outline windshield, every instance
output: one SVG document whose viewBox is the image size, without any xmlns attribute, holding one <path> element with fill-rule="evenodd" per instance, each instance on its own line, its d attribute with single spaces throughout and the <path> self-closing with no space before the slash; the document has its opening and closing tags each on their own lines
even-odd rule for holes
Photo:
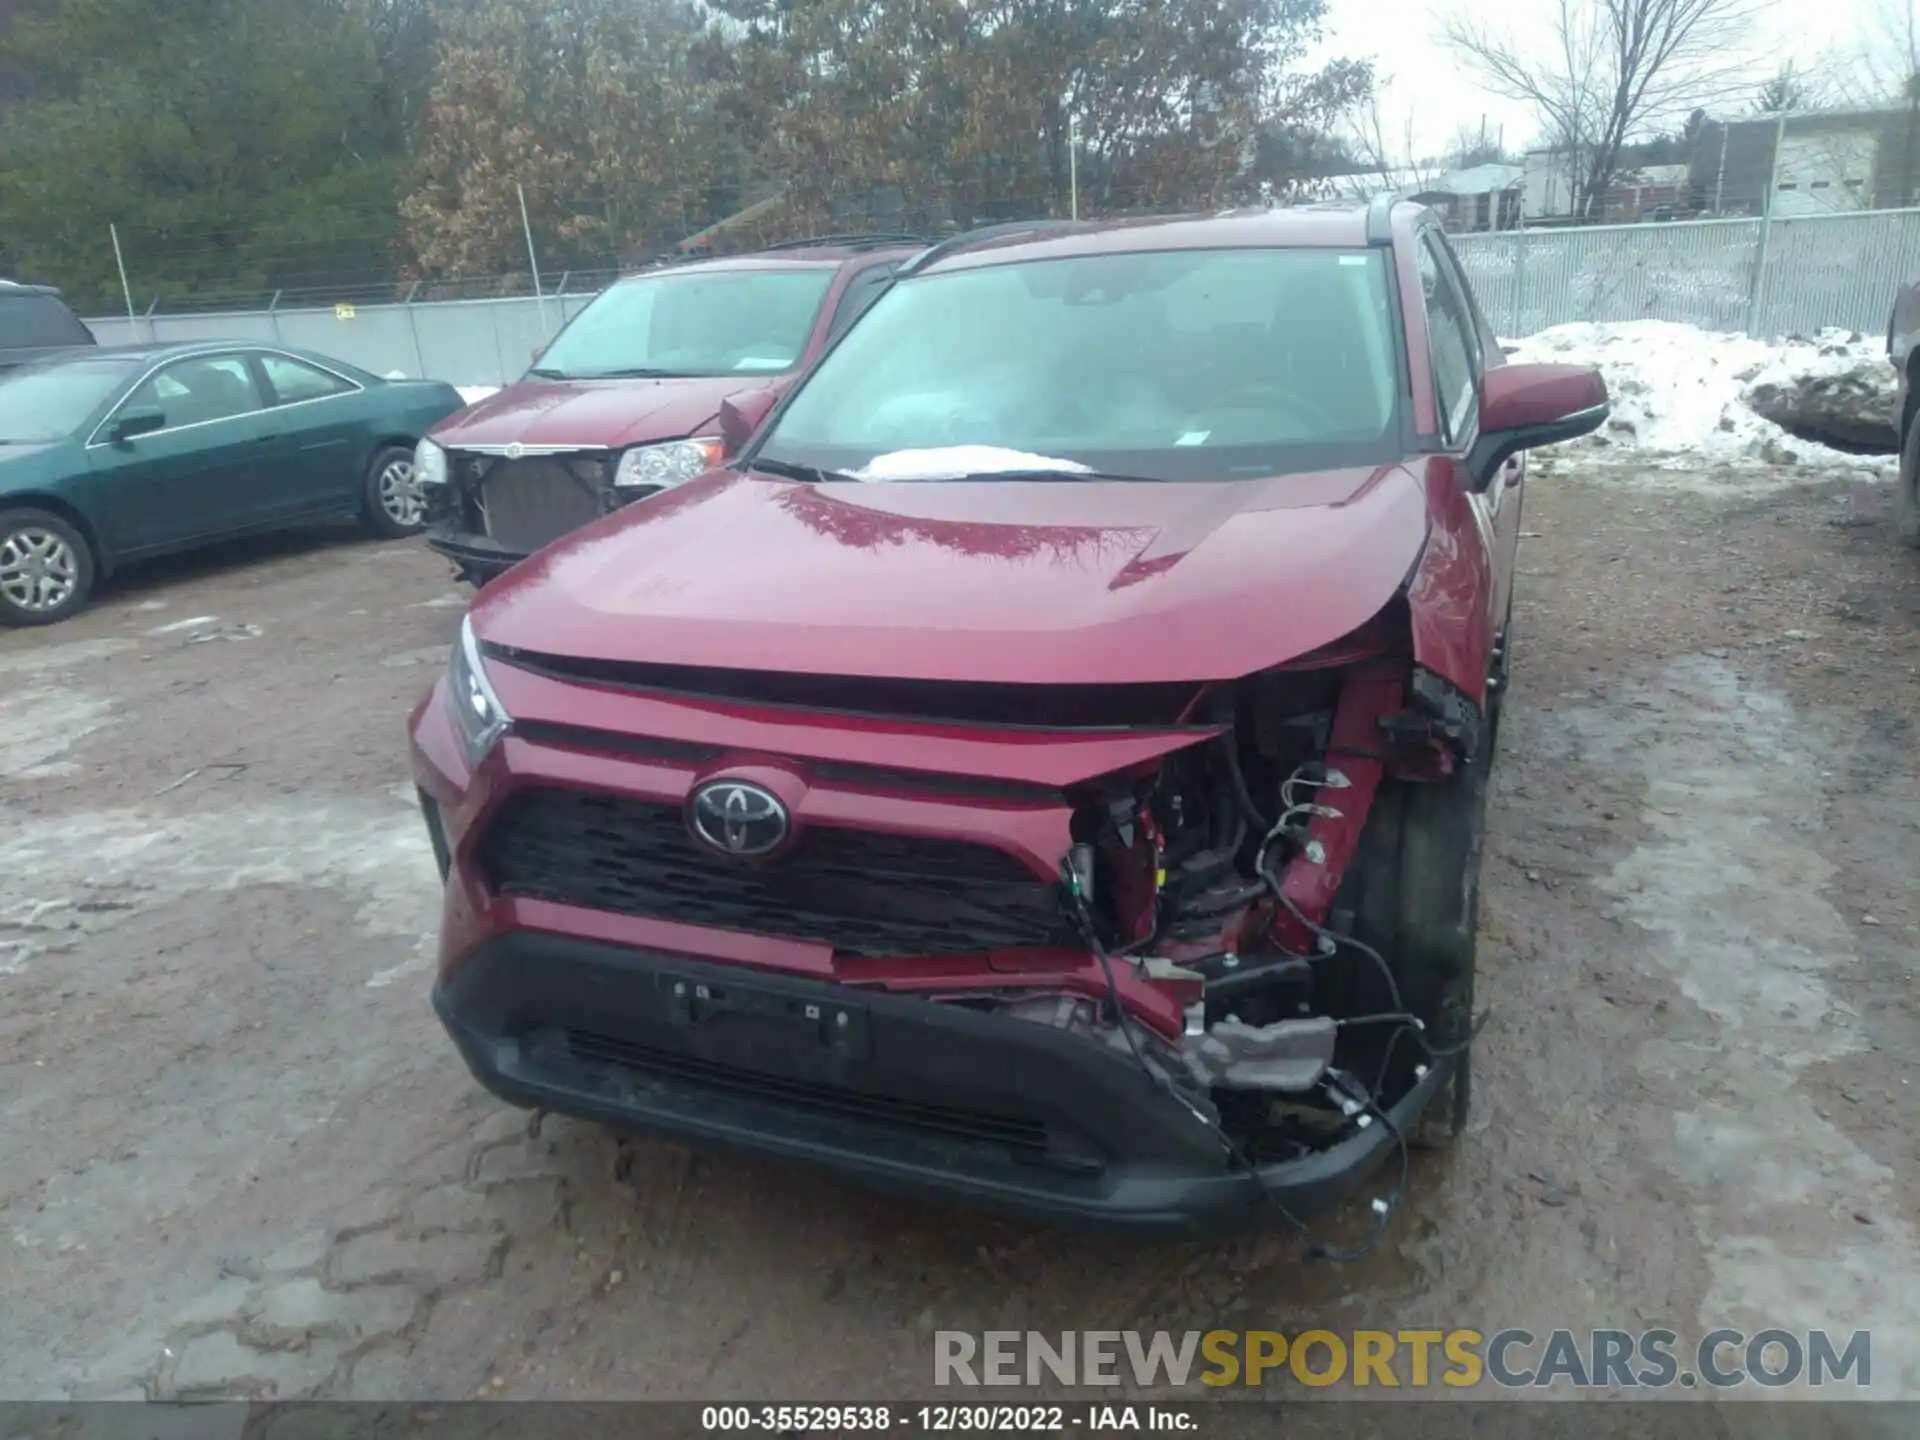
<svg viewBox="0 0 1920 1440">
<path fill-rule="evenodd" d="M 72 435 L 128 378 L 139 362 L 133 358 L 103 358 L 65 363 L 31 365 L 0 375 L 0 444 L 32 444 L 59 441 Z"/>
<path fill-rule="evenodd" d="M 894 286 L 819 365 L 768 435 L 760 452 L 768 461 L 879 480 L 939 479 L 998 472 L 1083 471 L 1165 480 L 1229 479 L 1389 460 L 1397 455 L 1397 354 L 1384 264 L 1378 252 L 1261 249 L 1109 254 L 999 265 L 911 279 Z"/>
<path fill-rule="evenodd" d="M 835 272 L 830 266 L 799 270 L 763 271 L 739 270 L 650 277 L 620 282 L 595 299 L 556 339 L 537 364 L 536 374 L 577 378 L 656 373 L 679 375 L 771 374 L 790 370 L 798 361 Z"/>
</svg>

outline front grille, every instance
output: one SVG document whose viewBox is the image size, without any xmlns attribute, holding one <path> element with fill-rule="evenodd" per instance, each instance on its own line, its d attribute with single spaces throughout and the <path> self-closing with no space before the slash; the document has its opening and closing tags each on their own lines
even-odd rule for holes
<svg viewBox="0 0 1920 1440">
<path fill-rule="evenodd" d="M 918 1100 L 770 1074 L 577 1029 L 564 1031 L 569 1051 L 576 1059 L 613 1066 L 640 1075 L 680 1081 L 727 1093 L 759 1099 L 830 1118 L 866 1121 L 944 1141 L 990 1145 L 1030 1163 L 1046 1163 L 1077 1170 L 1099 1170 L 1099 1155 L 1078 1138 L 1055 1134 L 1043 1121 L 1030 1115 Z"/>
<path fill-rule="evenodd" d="M 593 457 L 538 457 L 496 461 L 485 470 L 479 495 L 488 536 L 514 551 L 530 553 L 602 516 L 604 463 Z"/>
<path fill-rule="evenodd" d="M 482 866 L 495 893 L 737 932 L 824 943 L 849 957 L 975 954 L 996 949 L 1073 946 L 1077 943 L 1054 887 L 1007 853 L 980 845 L 835 828 L 811 828 L 778 860 L 755 864 L 715 856 L 690 839 L 679 808 L 621 797 L 540 788 L 515 796 L 489 830 L 481 846 Z"/>
</svg>

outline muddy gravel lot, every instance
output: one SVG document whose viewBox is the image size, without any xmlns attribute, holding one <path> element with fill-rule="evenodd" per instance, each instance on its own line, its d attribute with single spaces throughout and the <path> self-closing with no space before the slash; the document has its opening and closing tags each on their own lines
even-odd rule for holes
<svg viewBox="0 0 1920 1440">
<path fill-rule="evenodd" d="M 1920 558 L 1896 545 L 1884 485 L 1805 475 L 1729 499 L 1661 488 L 1636 471 L 1574 471 L 1529 487 L 1516 660 L 1487 859 L 1480 990 L 1494 1010 L 1476 1058 L 1476 1124 L 1455 1154 L 1419 1161 L 1385 1244 L 1359 1264 L 1310 1264 L 1287 1235 L 1152 1248 L 883 1199 L 826 1179 L 505 1110 L 470 1081 L 427 1004 L 438 887 L 403 760 L 403 717 L 445 658 L 463 599 L 419 547 L 307 536 L 131 574 L 77 621 L 0 644 L 0 1396 L 899 1398 L 931 1394 L 933 1330 L 1474 1325 L 1872 1329 L 1876 1394 L 1920 1394 Z"/>
</svg>

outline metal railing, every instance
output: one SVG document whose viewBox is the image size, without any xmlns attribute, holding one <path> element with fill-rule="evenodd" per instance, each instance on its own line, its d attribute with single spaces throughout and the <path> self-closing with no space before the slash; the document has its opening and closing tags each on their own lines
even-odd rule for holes
<svg viewBox="0 0 1920 1440">
<path fill-rule="evenodd" d="M 1509 338 L 1570 321 L 1660 319 L 1768 338 L 1832 327 L 1877 334 L 1884 331 L 1897 287 L 1920 276 L 1920 209 L 1772 219 L 1731 219 L 1456 235 L 1451 238 L 1491 320 Z M 525 372 L 533 352 L 592 299 L 574 280 L 563 293 L 472 299 L 110 317 L 88 321 L 103 344 L 230 339 L 291 345 L 338 357 L 376 373 L 431 377 L 464 386 L 503 385 Z"/>
</svg>

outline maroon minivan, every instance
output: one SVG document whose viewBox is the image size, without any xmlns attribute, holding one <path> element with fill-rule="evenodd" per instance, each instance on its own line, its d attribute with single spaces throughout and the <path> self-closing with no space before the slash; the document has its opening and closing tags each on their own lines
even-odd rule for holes
<svg viewBox="0 0 1920 1440">
<path fill-rule="evenodd" d="M 696 477 L 720 462 L 717 414 L 726 397 L 746 390 L 781 392 L 887 288 L 898 265 L 925 245 L 906 235 L 814 237 L 747 254 L 673 265 L 623 279 L 598 296 L 552 341 L 523 379 L 439 425 L 418 447 L 414 474 L 426 502 L 429 546 L 452 561 L 462 578 L 479 586 L 551 541 L 632 501 Z"/>
</svg>

